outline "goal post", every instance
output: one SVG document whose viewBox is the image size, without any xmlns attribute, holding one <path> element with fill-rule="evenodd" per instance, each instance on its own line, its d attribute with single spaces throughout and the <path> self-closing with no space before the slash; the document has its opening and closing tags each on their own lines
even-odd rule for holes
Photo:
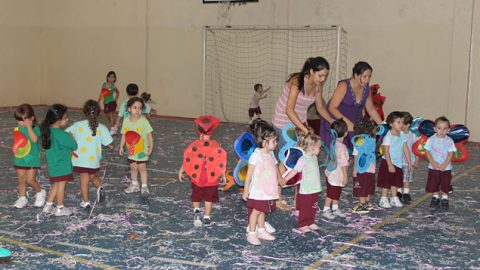
<svg viewBox="0 0 480 270">
<path fill-rule="evenodd" d="M 248 121 L 248 111 L 250 100 L 254 93 L 254 85 L 258 83 L 262 84 L 264 88 L 271 87 L 267 93 L 268 96 L 260 101 L 263 119 L 271 121 L 275 106 L 289 74 L 299 72 L 308 57 L 322 56 L 330 63 L 330 73 L 324 85 L 323 93 L 325 101 L 330 98 L 336 85 L 339 80 L 346 78 L 347 39 L 345 30 L 339 25 L 332 26 L 205 26 L 204 31 L 203 95 L 203 113 L 215 115 L 225 121 L 243 123 Z"/>
</svg>

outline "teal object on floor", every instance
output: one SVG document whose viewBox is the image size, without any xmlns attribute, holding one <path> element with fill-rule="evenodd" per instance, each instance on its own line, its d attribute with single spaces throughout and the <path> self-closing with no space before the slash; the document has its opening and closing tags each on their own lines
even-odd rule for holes
<svg viewBox="0 0 480 270">
<path fill-rule="evenodd" d="M 8 249 L 2 248 L 0 248 L 0 260 L 7 260 L 11 257 L 11 253 Z"/>
</svg>

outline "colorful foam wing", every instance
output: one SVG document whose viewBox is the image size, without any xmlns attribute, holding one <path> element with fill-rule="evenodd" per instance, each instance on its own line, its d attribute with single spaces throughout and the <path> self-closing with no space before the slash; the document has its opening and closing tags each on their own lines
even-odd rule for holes
<svg viewBox="0 0 480 270">
<path fill-rule="evenodd" d="M 383 137 L 384 136 L 385 136 L 390 128 L 390 126 L 388 124 L 384 123 L 380 125 L 379 124 L 376 128 L 375 126 L 375 135 Z"/>
<path fill-rule="evenodd" d="M 226 173 L 226 180 L 227 182 L 225 186 L 223 186 L 221 190 L 223 191 L 227 191 L 228 190 L 236 183 L 233 175 L 233 171 L 231 170 L 227 170 Z"/>
<path fill-rule="evenodd" d="M 428 137 L 421 135 L 419 139 L 412 145 L 412 150 L 415 155 L 422 158 L 426 158 L 426 150 L 424 147 Z"/>
<path fill-rule="evenodd" d="M 199 183 L 203 163 L 206 162 L 207 182 L 212 183 L 217 182 L 219 178 L 225 173 L 227 164 L 227 155 L 225 150 L 214 140 L 196 140 L 189 145 L 184 151 L 183 166 L 186 174 L 191 178 L 193 182 Z"/>
<path fill-rule="evenodd" d="M 249 160 L 250 156 L 254 151 L 256 147 L 256 146 L 253 135 L 251 134 L 252 133 L 244 132 L 235 140 L 234 145 L 234 149 L 240 159 Z"/>
<path fill-rule="evenodd" d="M 283 162 L 286 156 L 286 152 L 288 149 L 296 146 L 298 142 L 299 138 L 298 134 L 296 132 L 295 128 L 296 128 L 293 124 L 289 123 L 290 124 L 285 125 L 283 129 L 282 130 L 282 136 L 286 142 L 286 144 L 279 150 L 278 157 L 281 162 Z"/>
<path fill-rule="evenodd" d="M 110 93 L 110 90 L 106 88 L 102 88 L 101 91 L 100 95 L 99 96 L 99 100 L 103 99 L 102 98 Z"/>
<path fill-rule="evenodd" d="M 284 177 L 292 170 L 293 170 L 299 160 L 303 155 L 303 151 L 301 149 L 297 148 L 293 147 L 295 148 L 289 148 L 286 152 L 285 154 L 285 158 L 283 162 L 284 165 L 287 169 L 285 173 L 284 173 L 282 177 Z M 288 180 L 286 184 L 283 186 L 286 187 L 296 185 L 300 183 L 301 177 L 301 173 L 297 173 L 295 176 Z"/>
<path fill-rule="evenodd" d="M 469 153 L 466 148 L 464 144 L 465 143 L 455 143 L 456 149 L 457 149 L 452 158 L 452 162 L 464 162 L 469 159 Z"/>
<path fill-rule="evenodd" d="M 360 134 L 352 137 L 351 141 L 353 145 L 358 152 L 355 165 L 357 173 L 365 173 L 372 163 L 376 161 L 375 149 L 376 145 L 376 141 L 370 136 L 366 134 Z"/>
<path fill-rule="evenodd" d="M 238 186 L 243 187 L 245 184 L 248 168 L 248 160 L 242 159 L 240 159 L 235 168 L 233 173 L 234 179 Z"/>
<path fill-rule="evenodd" d="M 11 253 L 8 249 L 4 248 L 0 248 L 0 260 L 8 260 L 10 259 L 12 254 Z"/>
<path fill-rule="evenodd" d="M 333 129 L 332 128 L 330 132 L 331 134 L 331 140 L 328 152 L 327 159 L 327 168 L 326 170 L 331 172 L 335 170 L 337 166 L 337 161 L 335 148 L 336 142 L 336 138 L 337 140 L 338 136 L 337 132 Z"/>
<path fill-rule="evenodd" d="M 423 120 L 419 125 L 418 129 L 420 134 L 426 136 L 426 137 L 430 137 L 435 134 L 434 128 L 435 126 L 434 122 L 430 120 Z"/>
<path fill-rule="evenodd" d="M 420 125 L 424 120 L 423 118 L 415 118 L 412 123 L 410 127 L 410 131 L 417 135 L 417 137 L 420 137 L 419 127 Z"/>
<path fill-rule="evenodd" d="M 447 135 L 452 138 L 452 139 L 455 143 L 459 143 L 467 141 L 469 137 L 470 133 L 467 127 L 461 124 L 452 125 L 452 126 L 450 130 Z"/>
</svg>

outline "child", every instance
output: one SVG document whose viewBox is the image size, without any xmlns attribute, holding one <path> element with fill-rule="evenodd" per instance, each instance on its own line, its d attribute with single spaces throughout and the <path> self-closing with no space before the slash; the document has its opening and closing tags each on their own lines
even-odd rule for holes
<svg viewBox="0 0 480 270">
<path fill-rule="evenodd" d="M 28 206 L 28 200 L 26 196 L 26 184 L 30 185 L 36 192 L 34 207 L 41 207 L 45 204 L 46 191 L 42 189 L 39 183 L 36 179 L 37 170 L 41 167 L 39 138 L 40 136 L 40 129 L 37 123 L 33 108 L 28 104 L 21 104 L 16 110 L 13 115 L 17 122 L 17 127 L 15 128 L 15 132 L 19 132 L 24 142 L 25 146 L 30 145 L 30 150 L 26 149 L 23 153 L 18 147 L 17 142 L 14 142 L 14 165 L 18 178 L 18 189 L 19 197 L 13 206 L 20 209 Z M 13 137 L 16 139 L 17 135 Z"/>
<path fill-rule="evenodd" d="M 451 173 L 452 167 L 451 160 L 456 149 L 454 142 L 447 134 L 450 129 L 450 122 L 446 117 L 442 116 L 435 120 L 435 134 L 429 138 L 425 144 L 426 154 L 429 161 L 428 180 L 427 178 L 426 192 L 434 194 L 431 201 L 430 207 L 434 208 L 438 207 L 441 202 L 441 208 L 446 211 L 449 207 L 448 193 L 453 191 L 451 183 L 452 178 Z M 439 190 L 442 194 L 441 201 L 439 196 Z"/>
<path fill-rule="evenodd" d="M 270 86 L 264 90 L 262 84 L 255 84 L 254 87 L 255 94 L 252 97 L 250 103 L 248 112 L 249 116 L 249 124 L 251 124 L 254 114 L 256 114 L 257 118 L 260 118 L 262 113 L 259 104 L 260 100 L 261 100 L 267 97 L 268 95 L 264 94 L 270 90 Z"/>
<path fill-rule="evenodd" d="M 353 195 L 359 198 L 360 203 L 353 207 L 352 210 L 357 213 L 367 213 L 374 208 L 373 204 L 371 203 L 371 199 L 375 191 L 375 181 L 376 159 L 375 149 L 376 147 L 374 131 L 375 127 L 370 119 L 366 117 L 361 118 L 354 122 L 354 130 L 356 135 L 364 135 L 363 149 L 365 155 L 370 156 L 370 164 L 364 173 L 357 172 L 356 166 L 359 153 L 356 143 L 354 146 L 353 153 L 354 159 L 354 163 L 352 175 L 353 177 Z M 371 140 L 370 144 L 365 140 Z"/>
<path fill-rule="evenodd" d="M 48 170 L 52 187 L 48 195 L 47 201 L 43 209 L 43 213 L 50 214 L 57 216 L 67 216 L 71 215 L 71 211 L 64 207 L 64 195 L 67 182 L 73 180 L 71 156 L 73 151 L 77 150 L 77 144 L 73 138 L 67 132 L 62 129 L 68 124 L 68 118 L 67 109 L 64 105 L 58 104 L 53 104 L 48 110 L 44 120 L 41 124 L 41 142 L 42 146 L 46 151 L 46 157 L 48 166 Z M 53 207 L 53 202 L 56 198 L 57 204 L 56 210 Z"/>
<path fill-rule="evenodd" d="M 402 203 L 406 204 L 410 204 L 411 200 L 411 196 L 409 192 L 410 190 L 410 184 L 414 179 L 414 168 L 418 168 L 419 160 L 415 155 L 412 148 L 413 144 L 418 140 L 418 136 L 414 133 L 410 131 L 410 127 L 413 121 L 412 115 L 408 112 L 402 112 L 403 116 L 403 126 L 402 131 L 405 135 L 406 143 L 407 141 L 408 148 L 411 154 L 412 170 L 409 170 L 407 164 L 407 160 L 404 156 L 403 166 L 402 171 L 403 169 L 403 188 L 399 188 L 397 193 Z"/>
<path fill-rule="evenodd" d="M 149 103 L 153 102 L 153 100 L 151 98 L 151 94 L 146 92 L 142 92 L 140 96 L 144 101 L 145 105 L 145 108 L 143 112 L 149 120 L 151 115 L 152 114 L 156 115 L 157 113 L 157 111 L 151 107 Z"/>
<path fill-rule="evenodd" d="M 179 171 L 179 181 L 183 183 L 183 174 L 184 170 L 191 177 L 191 197 L 194 213 L 194 226 L 198 227 L 203 225 L 208 226 L 211 224 L 211 212 L 213 204 L 219 201 L 218 193 L 219 177 L 225 178 L 226 162 L 226 153 L 215 140 L 211 140 L 214 130 L 218 127 L 220 120 L 212 116 L 201 116 L 195 120 L 196 128 L 197 132 L 200 136 L 199 140 L 193 142 L 184 152 L 184 161 Z M 200 210 L 200 202 L 205 201 L 205 215 L 202 217 Z"/>
<path fill-rule="evenodd" d="M 137 96 L 138 94 L 139 89 L 137 85 L 133 83 L 129 83 L 126 88 L 126 91 L 128 98 L 122 102 L 121 106 L 120 106 L 117 118 L 113 132 L 114 133 L 110 135 L 115 135 L 120 124 L 121 119 L 129 116 L 129 112 L 127 109 L 127 104 L 130 99 Z M 145 106 L 142 111 L 143 114 L 149 114 L 151 110 L 151 109 L 150 105 L 146 102 L 144 98 L 142 97 L 144 101 L 144 106 Z M 144 94 L 146 93 L 142 93 L 142 95 Z"/>
<path fill-rule="evenodd" d="M 388 114 L 386 121 L 389 125 L 390 129 L 384 137 L 382 144 L 384 148 L 384 152 L 380 166 L 377 179 L 377 186 L 382 188 L 382 196 L 380 200 L 379 206 L 383 208 L 400 207 L 404 207 L 397 196 L 397 188 L 401 188 L 403 185 L 403 173 L 402 169 L 404 156 L 406 158 L 408 169 L 412 169 L 410 152 L 405 138 L 405 134 L 402 132 L 403 122 L 403 114 L 397 110 Z M 391 196 L 390 203 L 387 197 L 389 188 L 391 191 Z"/>
<path fill-rule="evenodd" d="M 146 164 L 153 149 L 153 141 L 152 132 L 153 130 L 148 120 L 141 114 L 144 107 L 144 103 L 142 99 L 138 97 L 132 97 L 127 104 L 127 109 L 130 114 L 129 116 L 124 118 L 121 132 L 122 134 L 119 152 L 120 156 L 124 156 L 124 147 L 127 143 L 128 151 L 128 160 L 130 164 L 130 170 L 132 182 L 125 191 L 127 194 L 141 191 L 142 195 L 146 196 L 150 194 L 147 182 L 147 168 Z M 141 182 L 141 190 L 138 183 L 138 172 L 140 172 Z"/>
<path fill-rule="evenodd" d="M 274 212 L 276 207 L 275 200 L 279 199 L 278 192 L 278 184 L 283 185 L 285 182 L 281 176 L 277 166 L 277 161 L 273 152 L 277 145 L 277 136 L 273 127 L 268 124 L 259 124 L 254 132 L 254 136 L 257 147 L 249 158 L 247 174 L 243 194 L 243 199 L 247 202 L 247 206 L 249 214 L 249 231 L 247 235 L 247 241 L 253 245 L 260 245 L 261 243 L 259 239 L 270 240 L 270 241 L 276 238 L 265 230 L 265 224 L 266 214 Z"/>
<path fill-rule="evenodd" d="M 347 185 L 348 181 L 348 175 L 347 171 L 349 158 L 347 148 L 343 142 L 347 134 L 347 123 L 342 119 L 337 119 L 331 125 L 331 129 L 336 133 L 337 137 L 334 148 L 331 147 L 330 151 L 335 152 L 336 160 L 332 161 L 337 164 L 335 168 L 332 172 L 328 168 L 324 171 L 327 177 L 326 185 L 327 189 L 327 194 L 322 214 L 322 216 L 328 219 L 333 219 L 337 216 L 342 217 L 347 217 L 339 208 L 339 201 L 342 190 L 343 187 Z"/>
<path fill-rule="evenodd" d="M 79 151 L 72 157 L 73 171 L 80 174 L 80 188 L 82 199 L 79 207 L 86 209 L 90 208 L 89 191 L 88 185 L 90 181 L 97 189 L 97 197 L 99 201 L 103 201 L 105 194 L 103 187 L 101 185 L 101 181 L 96 174 L 100 167 L 100 161 L 102 158 L 102 145 L 110 145 L 113 140 L 109 133 L 108 129 L 104 125 L 99 123 L 98 119 L 100 112 L 100 107 L 97 101 L 93 100 L 87 100 L 83 107 L 83 112 L 87 120 L 78 121 L 65 130 L 72 135 L 77 142 Z"/>
<path fill-rule="evenodd" d="M 117 78 L 115 71 L 109 71 L 107 75 L 106 82 L 103 83 L 101 91 L 98 100 L 99 104 L 103 100 L 104 107 L 104 111 L 108 116 L 109 123 L 111 127 L 110 133 L 116 134 L 116 129 L 114 123 L 114 117 L 113 115 L 116 110 L 117 106 L 117 101 L 119 96 L 119 92 L 115 84 Z M 115 98 L 113 95 L 115 92 Z"/>
<path fill-rule="evenodd" d="M 288 181 L 299 172 L 301 172 L 301 178 L 300 183 L 297 187 L 298 193 L 296 197 L 296 208 L 299 212 L 298 219 L 298 227 L 301 232 L 304 233 L 314 230 L 318 230 L 319 226 L 314 223 L 316 214 L 318 207 L 318 200 L 319 194 L 322 190 L 320 179 L 320 175 L 317 156 L 320 152 L 321 144 L 320 136 L 313 134 L 304 134 L 299 140 L 298 145 L 304 152 L 303 156 L 299 158 L 294 169 L 285 176 L 285 180 Z"/>
</svg>

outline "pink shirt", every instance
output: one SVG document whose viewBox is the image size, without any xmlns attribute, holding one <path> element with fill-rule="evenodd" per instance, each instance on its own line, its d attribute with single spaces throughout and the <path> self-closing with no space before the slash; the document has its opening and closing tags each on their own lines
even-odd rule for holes
<svg viewBox="0 0 480 270">
<path fill-rule="evenodd" d="M 254 165 L 254 169 L 249 187 L 249 198 L 257 200 L 274 200 L 279 198 L 278 190 L 277 171 L 277 161 L 273 152 L 265 153 L 261 152 L 259 148 L 256 148 L 252 154 L 249 159 L 249 165 Z"/>
<path fill-rule="evenodd" d="M 331 171 L 325 170 L 326 177 L 327 175 L 327 180 L 330 185 L 335 186 L 343 187 L 343 181 L 344 177 L 342 169 L 342 167 L 348 167 L 348 163 L 349 159 L 348 151 L 345 145 L 341 142 L 337 140 L 336 144 L 335 145 L 335 149 L 337 161 L 337 165 L 335 170 L 330 172 Z"/>
<path fill-rule="evenodd" d="M 261 98 L 260 94 L 258 92 L 254 92 L 256 93 L 252 96 L 250 103 L 249 108 L 255 108 L 259 107 L 260 98 Z"/>
<path fill-rule="evenodd" d="M 287 83 L 284 88 L 280 97 L 276 104 L 275 111 L 272 120 L 272 124 L 277 128 L 281 129 L 287 124 L 292 122 L 288 117 L 286 113 L 286 108 L 288 97 L 290 90 Z M 307 121 L 307 113 L 309 106 L 315 102 L 315 96 L 306 96 L 300 91 L 297 97 L 296 105 L 294 110 L 298 116 L 301 122 L 304 123 Z M 315 88 L 315 94 L 318 90 L 318 88 Z"/>
</svg>

